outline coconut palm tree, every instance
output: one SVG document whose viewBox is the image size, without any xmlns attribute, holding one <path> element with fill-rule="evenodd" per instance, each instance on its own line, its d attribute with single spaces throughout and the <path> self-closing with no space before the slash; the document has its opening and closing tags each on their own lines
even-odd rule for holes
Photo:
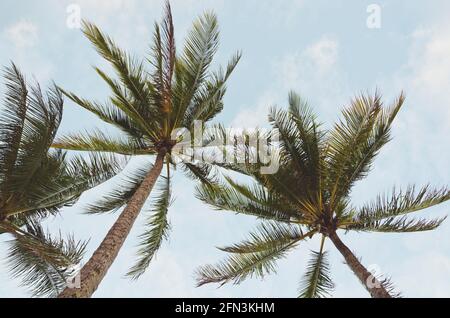
<svg viewBox="0 0 450 318">
<path fill-rule="evenodd" d="M 218 47 L 219 33 L 216 15 L 207 12 L 196 21 L 189 34 L 182 54 L 177 55 L 174 37 L 174 29 L 170 5 L 167 2 L 164 20 L 160 24 L 156 24 L 151 55 L 147 60 L 152 70 L 146 70 L 146 63 L 131 56 L 118 48 L 111 38 L 105 35 L 94 25 L 86 22 L 83 31 L 99 53 L 112 65 L 119 79 L 114 79 L 98 68 L 94 68 L 111 89 L 112 95 L 106 104 L 88 101 L 68 92 L 64 93 L 75 103 L 95 114 L 102 120 L 120 129 L 122 133 L 121 137 L 115 138 L 98 131 L 64 137 L 55 143 L 54 147 L 77 151 L 108 152 L 134 156 L 155 156 L 154 164 L 138 170 L 107 197 L 92 205 L 88 212 L 98 213 L 125 208 L 99 247 L 81 271 L 82 285 L 80 289 L 66 289 L 60 296 L 61 298 L 90 297 L 96 290 L 118 254 L 136 219 L 147 200 L 165 165 L 165 174 L 161 179 L 160 190 L 155 200 L 152 214 L 147 223 L 148 230 L 141 236 L 142 242 L 137 263 L 131 269 L 128 275 L 135 279 L 143 274 L 157 251 L 168 234 L 169 226 L 167 212 L 171 199 L 171 168 L 176 161 L 172 148 L 186 141 L 173 133 L 179 129 L 193 130 L 194 122 L 200 121 L 204 123 L 209 121 L 222 110 L 226 82 L 240 59 L 240 55 L 236 54 L 225 69 L 210 73 L 209 69 Z M 206 181 L 210 169 L 204 165 L 195 165 L 188 163 L 181 163 L 181 168 L 191 177 L 199 178 Z"/>
<path fill-rule="evenodd" d="M 67 158 L 63 151 L 48 151 L 61 121 L 63 102 L 62 94 L 55 88 L 49 90 L 47 94 L 43 94 L 38 84 L 29 88 L 25 79 L 16 66 L 13 64 L 5 70 L 6 90 L 5 104 L 0 114 L 0 201 L 0 236 L 12 235 L 12 240 L 8 241 L 9 252 L 6 258 L 13 276 L 21 277 L 24 284 L 30 287 L 35 296 L 55 296 L 63 289 L 70 274 L 67 270 L 80 262 L 86 243 L 76 242 L 71 236 L 67 239 L 53 238 L 43 230 L 41 223 L 46 217 L 57 214 L 62 207 L 73 204 L 83 192 L 114 176 L 122 167 L 119 162 L 106 157 L 92 156 L 90 161 L 79 157 Z"/>
<path fill-rule="evenodd" d="M 313 253 L 302 283 L 300 297 L 322 297 L 328 295 L 334 286 L 330 276 L 325 243 L 328 238 L 344 258 L 347 264 L 372 297 L 394 297 L 389 281 L 372 275 L 341 239 L 339 232 L 346 233 L 350 231 L 363 232 L 404 233 L 435 230 L 445 219 L 426 220 L 408 215 L 439 204 L 450 199 L 448 188 L 436 189 L 426 186 L 417 190 L 413 185 L 402 191 L 395 191 L 390 195 L 381 195 L 374 201 L 358 208 L 351 204 L 350 193 L 356 182 L 366 177 L 372 166 L 374 159 L 384 145 L 390 141 L 391 125 L 404 102 L 403 93 L 391 107 L 384 107 L 378 94 L 373 97 L 363 96 L 354 99 L 349 107 L 343 111 L 343 118 L 329 132 L 322 129 L 311 109 L 294 93 L 290 93 L 288 111 L 272 109 L 270 113 L 270 122 L 279 138 L 278 150 L 272 155 L 280 160 L 280 170 L 274 175 L 261 175 L 258 165 L 231 165 L 227 167 L 252 177 L 256 182 L 252 185 L 237 183 L 229 177 L 215 185 L 199 186 L 197 195 L 203 201 L 217 209 L 255 216 L 264 221 L 247 241 L 220 249 L 233 255 L 220 264 L 201 267 L 198 272 L 198 284 L 234 282 L 239 285 L 244 279 L 254 276 L 261 277 L 276 270 L 275 262 L 301 243 L 315 236 L 320 236 L 321 242 L 319 250 Z"/>
</svg>

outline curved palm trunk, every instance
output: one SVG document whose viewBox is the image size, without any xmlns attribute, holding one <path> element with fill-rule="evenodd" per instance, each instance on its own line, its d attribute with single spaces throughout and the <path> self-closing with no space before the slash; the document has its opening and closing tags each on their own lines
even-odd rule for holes
<svg viewBox="0 0 450 318">
<path fill-rule="evenodd" d="M 141 210 L 149 196 L 157 180 L 161 173 L 164 163 L 164 159 L 166 152 L 162 151 L 157 157 L 154 166 L 145 178 L 142 183 L 128 203 L 125 209 L 112 227 L 99 247 L 81 271 L 81 288 L 66 288 L 57 298 L 88 298 L 92 296 L 98 287 L 116 258 Z"/>
<path fill-rule="evenodd" d="M 329 237 L 339 251 L 344 257 L 347 264 L 373 298 L 390 298 L 392 297 L 384 287 L 379 280 L 374 277 L 359 261 L 356 257 L 351 251 L 340 239 L 335 232 L 334 232 L 329 235 Z"/>
</svg>

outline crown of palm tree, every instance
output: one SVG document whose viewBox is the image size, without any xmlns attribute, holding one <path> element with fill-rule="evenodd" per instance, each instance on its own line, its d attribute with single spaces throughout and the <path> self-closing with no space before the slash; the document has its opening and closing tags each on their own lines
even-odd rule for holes
<svg viewBox="0 0 450 318">
<path fill-rule="evenodd" d="M 23 278 L 23 284 L 29 286 L 36 296 L 55 296 L 64 286 L 68 277 L 67 268 L 78 263 L 81 259 L 86 243 L 76 242 L 71 236 L 67 239 L 53 238 L 44 232 L 40 222 L 46 217 L 56 214 L 64 206 L 73 205 L 83 192 L 101 183 L 115 175 L 122 168 L 123 164 L 111 157 L 91 156 L 89 160 L 77 156 L 66 160 L 66 154 L 60 151 L 49 151 L 61 120 L 63 103 L 62 94 L 55 88 L 51 89 L 44 95 L 39 86 L 27 87 L 25 78 L 13 63 L 5 70 L 6 90 L 5 104 L 0 115 L 1 126 L 0 131 L 0 234 L 11 234 L 14 240 L 8 241 L 9 251 L 7 258 L 12 275 Z"/>
<path fill-rule="evenodd" d="M 72 93 L 63 90 L 64 94 L 78 105 L 93 113 L 105 122 L 119 128 L 122 133 L 121 137 L 115 138 L 100 131 L 89 133 L 71 135 L 60 138 L 52 146 L 56 148 L 79 151 L 115 153 L 130 156 L 155 155 L 163 155 L 167 164 L 166 175 L 159 180 L 159 190 L 155 197 L 151 216 L 148 220 L 148 229 L 141 237 L 142 241 L 139 260 L 129 273 L 132 278 L 137 278 L 142 275 L 157 251 L 168 234 L 169 226 L 167 211 L 171 201 L 171 187 L 170 164 L 175 165 L 175 155 L 170 151 L 177 145 L 191 143 L 173 136 L 175 130 L 186 129 L 192 133 L 195 121 L 207 123 L 222 111 L 227 81 L 240 59 L 240 52 L 234 55 L 225 70 L 221 68 L 214 73 L 209 70 L 218 47 L 219 37 L 217 18 L 213 13 L 206 13 L 197 20 L 189 33 L 182 54 L 177 54 L 175 43 L 174 29 L 170 5 L 167 1 L 164 19 L 161 24 L 155 24 L 151 55 L 144 61 L 131 56 L 117 46 L 112 39 L 104 34 L 93 24 L 84 21 L 83 32 L 103 58 L 110 62 L 116 73 L 117 79 L 112 78 L 98 68 L 94 68 L 98 74 L 110 87 L 112 94 L 106 103 L 91 102 Z M 88 207 L 88 213 L 104 213 L 118 210 L 129 203 L 152 167 L 148 165 L 133 172 L 125 178 L 118 189 Z M 206 165 L 181 162 L 178 164 L 188 177 L 208 182 L 211 169 Z"/>
<path fill-rule="evenodd" d="M 412 213 L 434 206 L 450 199 L 448 188 L 436 189 L 426 186 L 418 190 L 413 185 L 402 191 L 395 191 L 390 195 L 380 196 L 373 202 L 358 208 L 351 205 L 349 194 L 356 182 L 366 177 L 370 170 L 374 159 L 384 145 L 390 141 L 391 125 L 404 102 L 403 93 L 392 107 L 383 107 L 380 96 L 362 96 L 353 100 L 350 107 L 343 111 L 343 119 L 329 131 L 324 131 L 309 107 L 297 94 L 291 93 L 289 97 L 289 111 L 272 109 L 269 118 L 280 140 L 278 152 L 274 155 L 280 160 L 280 171 L 272 175 L 261 175 L 257 165 L 232 165 L 228 167 L 256 179 L 255 185 L 239 184 L 227 176 L 225 181 L 215 185 L 198 186 L 197 197 L 217 209 L 255 216 L 265 221 L 248 240 L 221 250 L 234 254 L 229 259 L 214 266 L 208 265 L 199 269 L 198 276 L 199 285 L 210 283 L 239 283 L 248 277 L 265 275 L 276 270 L 275 261 L 297 246 L 300 242 L 318 235 L 322 236 L 320 252 L 314 252 L 302 282 L 301 297 L 322 297 L 328 295 L 334 285 L 329 275 L 329 266 L 323 242 L 329 237 L 338 248 L 343 247 L 336 234 L 337 230 L 365 232 L 389 232 L 398 233 L 428 231 L 436 228 L 446 219 L 426 220 L 407 216 Z M 391 290 L 386 281 L 379 282 L 387 297 Z M 356 259 L 346 259 L 347 263 Z"/>
<path fill-rule="evenodd" d="M 172 140 L 175 129 L 186 128 L 191 130 L 194 121 L 208 122 L 222 111 L 227 80 L 235 68 L 240 58 L 240 53 L 234 56 L 225 71 L 221 69 L 212 73 L 209 69 L 218 47 L 219 33 L 216 15 L 207 13 L 196 21 L 188 36 L 182 55 L 176 55 L 173 21 L 169 3 L 167 3 L 165 20 L 160 24 L 155 24 L 153 44 L 151 55 L 144 61 L 134 58 L 119 48 L 112 39 L 101 32 L 95 25 L 84 22 L 84 33 L 98 51 L 113 67 L 119 79 L 113 79 L 96 66 L 95 70 L 111 89 L 112 95 L 106 104 L 89 101 L 78 97 L 74 94 L 62 91 L 75 103 L 95 114 L 102 120 L 120 129 L 123 133 L 123 138 L 115 139 L 100 132 L 72 135 L 59 139 L 53 147 L 79 151 L 89 151 L 112 152 L 128 155 L 155 155 L 163 147 L 169 152 L 179 140 Z M 146 69 L 147 64 L 151 65 L 151 70 Z"/>
</svg>

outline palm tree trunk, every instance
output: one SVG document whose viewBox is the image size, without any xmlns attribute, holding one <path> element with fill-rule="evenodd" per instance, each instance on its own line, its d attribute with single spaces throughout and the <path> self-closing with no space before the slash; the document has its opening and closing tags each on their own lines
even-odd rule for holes
<svg viewBox="0 0 450 318">
<path fill-rule="evenodd" d="M 329 236 L 331 240 L 339 251 L 344 257 L 347 264 L 373 298 L 390 298 L 392 297 L 385 288 L 382 283 L 369 272 L 359 261 L 356 257 L 351 251 L 340 239 L 334 231 Z"/>
<path fill-rule="evenodd" d="M 110 230 L 101 244 L 90 259 L 81 270 L 81 288 L 66 288 L 57 298 L 88 298 L 92 296 L 98 287 L 117 256 L 141 210 L 149 196 L 163 168 L 166 151 L 161 151 L 158 155 L 153 167 L 145 178 L 142 183 L 128 203 L 126 207 Z"/>
</svg>

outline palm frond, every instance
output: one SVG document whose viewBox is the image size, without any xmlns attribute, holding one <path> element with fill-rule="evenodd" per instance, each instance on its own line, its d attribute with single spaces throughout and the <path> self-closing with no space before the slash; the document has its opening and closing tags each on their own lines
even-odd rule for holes
<svg viewBox="0 0 450 318">
<path fill-rule="evenodd" d="M 101 56 L 111 63 L 120 79 L 121 83 L 126 87 L 137 103 L 135 104 L 138 108 L 138 111 L 143 115 L 150 110 L 149 100 L 150 92 L 148 88 L 148 80 L 146 76 L 146 72 L 143 67 L 143 62 L 131 57 L 124 51 L 117 47 L 117 46 L 111 38 L 101 32 L 98 27 L 88 22 L 83 22 L 83 32 L 95 47 Z"/>
<path fill-rule="evenodd" d="M 290 211 L 294 210 L 297 218 L 303 221 L 311 224 L 318 220 L 321 214 L 321 207 L 320 192 L 315 192 L 308 189 L 303 185 L 298 187 L 298 181 L 293 178 L 295 169 L 287 163 L 286 164 L 280 163 L 281 166 L 276 174 L 271 174 L 259 176 L 257 178 L 258 182 L 262 183 L 270 194 L 282 201 L 285 208 L 290 207 Z"/>
<path fill-rule="evenodd" d="M 298 170 L 303 173 L 314 173 L 318 174 L 318 168 L 320 149 L 320 145 L 323 134 L 319 130 L 319 125 L 316 118 L 312 110 L 306 102 L 302 100 L 300 96 L 294 92 L 290 92 L 289 97 L 289 112 L 272 109 L 269 116 L 269 120 L 275 128 L 279 131 L 284 151 L 283 155 L 288 157 L 295 162 Z"/>
<path fill-rule="evenodd" d="M 53 238 L 44 232 L 41 226 L 35 223 L 28 223 L 25 231 L 9 226 L 6 230 L 14 236 L 14 240 L 8 242 L 10 246 L 7 260 L 13 276 L 21 278 L 23 285 L 29 287 L 35 297 L 45 296 L 56 297 L 62 290 L 65 286 L 70 276 L 70 267 L 78 264 L 81 260 L 87 243 L 75 241 L 73 237 L 65 238 Z"/>
<path fill-rule="evenodd" d="M 229 78 L 235 69 L 241 58 L 241 53 L 236 53 L 229 62 L 225 72 L 221 69 L 212 75 L 212 79 L 205 82 L 200 88 L 194 98 L 193 102 L 186 112 L 183 122 L 183 127 L 190 127 L 194 121 L 199 120 L 205 123 L 213 118 L 223 110 L 223 98 L 226 92 L 226 84 Z"/>
<path fill-rule="evenodd" d="M 348 190 L 342 194 L 348 193 L 355 182 L 366 177 L 372 166 L 373 161 L 383 146 L 387 144 L 391 139 L 391 126 L 396 116 L 404 103 L 405 98 L 403 92 L 396 101 L 393 106 L 387 108 L 382 108 L 375 121 L 372 129 L 366 139 L 361 141 L 357 148 L 353 149 L 352 159 L 348 161 L 347 166 L 343 169 L 341 178 L 340 179 L 341 187 Z"/>
<path fill-rule="evenodd" d="M 366 232 L 400 233 L 421 232 L 429 231 L 433 230 L 437 228 L 445 221 L 447 217 L 436 219 L 431 220 L 410 218 L 406 216 L 401 217 L 394 217 L 382 220 L 377 221 L 356 223 L 348 226 L 347 229 L 350 230 Z"/>
<path fill-rule="evenodd" d="M 185 162 L 181 164 L 184 174 L 189 178 L 196 181 L 200 181 L 204 185 L 212 185 L 217 183 L 218 179 L 212 171 L 212 166 L 205 164 L 194 164 Z"/>
<path fill-rule="evenodd" d="M 311 259 L 308 265 L 307 270 L 301 283 L 300 295 L 299 298 L 324 298 L 330 295 L 331 292 L 334 288 L 334 284 L 330 277 L 330 266 L 327 258 L 328 256 L 327 252 L 323 250 L 324 237 L 323 239 L 321 248 L 319 252 L 312 252 Z"/>
<path fill-rule="evenodd" d="M 21 137 L 18 150 L 15 154 L 15 160 L 13 170 L 9 170 L 8 180 L 3 179 L 2 185 L 4 194 L 11 194 L 24 191 L 29 186 L 34 176 L 39 173 L 41 167 L 46 159 L 51 143 L 55 136 L 60 123 L 62 116 L 63 101 L 61 93 L 55 88 L 50 89 L 45 96 L 43 94 L 38 84 L 30 88 L 27 99 L 27 107 L 25 116 L 25 120 L 21 128 Z"/>
<path fill-rule="evenodd" d="M 329 134 L 327 142 L 327 189 L 330 193 L 332 208 L 344 196 L 348 194 L 350 190 L 349 185 L 349 178 L 355 171 L 355 167 L 360 163 L 358 160 L 367 154 L 362 152 L 367 148 L 368 141 L 371 136 L 382 109 L 381 97 L 378 94 L 373 97 L 369 96 L 362 96 L 353 100 L 350 107 L 343 111 L 343 120 L 340 121 Z"/>
<path fill-rule="evenodd" d="M 178 65 L 175 69 L 177 81 L 181 81 L 174 88 L 174 96 L 178 102 L 174 104 L 173 121 L 174 128 L 179 126 L 184 120 L 184 115 L 193 111 L 187 111 L 192 104 L 194 97 L 202 86 L 207 76 L 207 71 L 218 48 L 219 36 L 217 17 L 211 13 L 206 13 L 196 21 L 189 33 L 184 48 L 182 56 L 178 58 Z"/>
<path fill-rule="evenodd" d="M 74 157 L 66 161 L 64 154 L 57 152 L 48 157 L 52 159 L 42 166 L 38 174 L 32 179 L 29 186 L 25 189 L 24 195 L 20 197 L 9 212 L 8 216 L 19 215 L 25 219 L 38 216 L 43 217 L 48 215 L 57 213 L 61 207 L 72 205 L 84 192 L 93 188 L 110 179 L 120 172 L 126 164 L 127 160 L 109 155 L 92 154 L 87 158 L 79 156 Z"/>
<path fill-rule="evenodd" d="M 130 97 L 128 90 L 128 88 L 118 81 L 109 76 L 99 68 L 94 68 L 97 73 L 107 84 L 110 88 L 113 94 L 110 98 L 111 103 L 127 115 L 133 122 L 136 127 L 139 127 L 143 134 L 147 135 L 152 141 L 158 140 L 158 132 L 161 127 L 159 122 L 160 114 L 152 107 L 148 105 L 146 107 L 141 101 L 137 101 Z"/>
<path fill-rule="evenodd" d="M 239 190 L 230 185 L 222 184 L 216 184 L 214 185 L 201 185 L 196 187 L 196 197 L 207 204 L 218 210 L 228 211 L 232 211 L 237 213 L 255 216 L 262 219 L 273 220 L 283 222 L 291 222 L 291 217 L 301 216 L 298 214 L 294 214 L 280 208 L 278 204 L 277 198 L 273 196 L 260 186 L 255 185 L 254 189 L 247 189 L 244 191 L 248 191 L 247 195 L 242 194 L 245 188 L 241 187 Z"/>
<path fill-rule="evenodd" d="M 215 265 L 207 265 L 199 268 L 196 273 L 198 286 L 213 283 L 219 283 L 222 285 L 231 282 L 235 284 L 239 284 L 248 278 L 256 277 L 263 278 L 268 274 L 276 272 L 276 261 L 285 257 L 287 252 L 291 249 L 295 247 L 295 242 L 289 242 L 289 243 L 273 245 L 272 247 L 256 253 L 234 254 L 224 261 Z"/>
<path fill-rule="evenodd" d="M 171 183 L 170 176 L 168 176 L 163 179 L 163 183 L 160 188 L 159 194 L 153 203 L 152 215 L 148 220 L 146 225 L 147 229 L 140 237 L 140 247 L 138 252 L 139 258 L 137 262 L 130 270 L 127 275 L 128 276 L 134 279 L 138 279 L 142 275 L 143 275 L 150 264 L 156 253 L 161 246 L 164 240 L 168 239 L 168 233 L 170 229 L 170 225 L 167 217 L 168 210 L 171 203 Z"/>
<path fill-rule="evenodd" d="M 289 112 L 272 109 L 269 116 L 269 121 L 279 134 L 280 140 L 280 161 L 281 168 L 276 175 L 266 176 L 267 186 L 284 195 L 294 202 L 307 198 L 309 200 L 317 200 L 322 191 L 321 186 L 321 182 L 323 171 L 323 160 L 321 151 L 324 146 L 322 141 L 324 134 L 320 131 L 314 115 L 308 105 L 296 94 L 291 92 L 289 99 L 290 108 Z M 278 182 L 282 179 L 282 183 Z"/>
<path fill-rule="evenodd" d="M 291 113 L 273 108 L 271 108 L 269 116 L 269 121 L 274 128 L 278 131 L 280 137 L 282 153 L 283 157 L 291 161 L 296 168 L 299 173 L 307 173 L 307 161 L 308 159 L 302 148 L 302 141 L 297 134 L 296 123 L 292 118 Z"/>
<path fill-rule="evenodd" d="M 263 142 L 269 147 L 273 147 L 272 142 L 273 136 L 272 132 L 264 133 L 258 130 L 250 130 L 236 131 L 230 130 L 218 123 L 213 125 L 203 125 L 202 140 L 195 140 L 197 144 L 192 143 L 188 145 L 195 146 L 192 158 L 201 158 L 204 163 L 213 167 L 226 169 L 250 176 L 257 176 L 262 169 L 267 165 L 267 161 L 259 160 L 258 156 L 261 149 L 260 146 Z M 265 153 L 273 161 L 279 160 L 275 151 Z"/>
<path fill-rule="evenodd" d="M 119 108 L 114 106 L 109 103 L 103 104 L 96 102 L 91 102 L 86 99 L 81 98 L 74 94 L 75 93 L 68 92 L 61 88 L 59 88 L 62 93 L 76 104 L 87 110 L 92 113 L 105 122 L 112 125 L 130 135 L 138 139 L 142 138 L 143 135 L 139 127 L 135 125 L 133 121 L 128 117 L 126 113 Z"/>
<path fill-rule="evenodd" d="M 144 167 L 140 167 L 120 178 L 117 184 L 113 189 L 96 201 L 88 204 L 85 208 L 85 213 L 91 214 L 114 213 L 127 204 L 141 184 L 145 177 L 153 166 L 149 164 Z"/>
<path fill-rule="evenodd" d="M 4 77 L 6 81 L 6 89 L 5 108 L 2 112 L 0 119 L 2 124 L 0 130 L 0 181 L 7 183 L 8 174 L 13 168 L 16 162 L 22 137 L 23 129 L 26 118 L 28 106 L 27 100 L 28 96 L 28 92 L 25 79 L 22 74 L 13 63 L 11 66 L 5 69 Z M 0 196 L 0 204 L 2 198 Z"/>
<path fill-rule="evenodd" d="M 391 195 L 379 195 L 374 202 L 364 205 L 357 213 L 355 217 L 355 222 L 371 222 L 416 212 L 438 205 L 449 200 L 450 198 L 450 192 L 447 187 L 439 189 L 434 189 L 427 185 L 417 191 L 415 186 L 410 186 L 404 191 L 394 189 Z"/>
<path fill-rule="evenodd" d="M 52 145 L 53 148 L 77 151 L 102 152 L 113 153 L 124 155 L 142 155 L 155 154 L 154 148 L 149 145 L 145 145 L 140 141 L 130 137 L 128 140 L 120 137 L 115 138 L 102 132 L 99 130 L 93 130 L 95 131 L 68 135 L 58 138 Z"/>
<path fill-rule="evenodd" d="M 171 112 L 172 108 L 172 88 L 173 76 L 175 68 L 176 58 L 176 53 L 175 38 L 172 14 L 170 4 L 167 0 L 165 11 L 165 15 L 161 25 L 155 24 L 154 39 L 154 44 L 152 48 L 152 58 L 150 61 L 154 67 L 155 71 L 152 78 L 155 89 L 153 93 L 155 101 L 162 113 L 167 114 Z"/>
<path fill-rule="evenodd" d="M 238 254 L 255 253 L 266 251 L 288 243 L 297 242 L 309 238 L 314 235 L 314 231 L 305 234 L 298 225 L 292 225 L 274 222 L 269 222 L 260 224 L 255 232 L 251 233 L 249 239 L 238 244 L 235 244 L 229 247 L 221 247 L 219 249 L 225 252 Z"/>
</svg>

